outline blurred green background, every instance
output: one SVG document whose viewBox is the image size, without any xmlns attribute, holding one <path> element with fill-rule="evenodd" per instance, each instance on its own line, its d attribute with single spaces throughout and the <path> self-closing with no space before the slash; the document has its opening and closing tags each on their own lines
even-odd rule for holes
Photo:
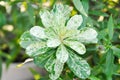
<svg viewBox="0 0 120 80">
<path fill-rule="evenodd" d="M 79 15 L 80 13 L 77 8 L 74 7 L 73 0 L 0 0 L 0 65 L 4 62 L 5 64 L 6 62 L 7 68 L 11 63 L 16 62 L 22 62 L 28 57 L 25 53 L 24 49 L 21 48 L 19 44 L 19 39 L 21 35 L 24 31 L 28 30 L 32 27 L 36 25 L 42 26 L 42 24 L 39 15 L 39 11 L 43 9 L 51 9 L 54 4 L 57 3 L 61 3 L 69 5 L 73 10 L 71 16 L 72 16 L 78 13 Z M 111 45 L 113 49 L 114 55 L 114 61 L 113 59 L 114 67 L 114 71 L 112 77 L 113 75 L 113 80 L 120 80 L 120 1 L 118 0 L 81 0 L 84 8 L 86 12 L 89 16 L 88 18 L 82 17 L 84 18 L 84 22 L 82 25 L 82 27 L 88 26 L 93 27 L 96 29 L 99 35 L 98 36 L 99 41 L 97 45 L 96 43 L 96 47 L 92 47 L 95 45 L 86 45 L 87 49 L 87 54 L 84 56 L 82 57 L 88 58 L 88 61 L 92 68 L 92 75 L 93 75 L 98 78 L 95 79 L 94 77 L 94 80 L 104 80 L 104 77 L 106 73 L 104 73 L 104 67 L 106 63 L 107 59 L 107 54 L 106 50 L 108 47 L 108 45 Z M 108 35 L 106 34 L 110 34 L 108 26 L 108 20 L 110 16 L 112 14 L 114 27 L 113 30 L 114 34 L 112 40 L 111 39 L 109 44 Z M 0 72 L 1 70 L 2 72 L 1 68 L 0 66 Z M 110 57 L 108 61 L 111 59 Z M 110 22 L 109 25 L 111 25 Z"/>
</svg>

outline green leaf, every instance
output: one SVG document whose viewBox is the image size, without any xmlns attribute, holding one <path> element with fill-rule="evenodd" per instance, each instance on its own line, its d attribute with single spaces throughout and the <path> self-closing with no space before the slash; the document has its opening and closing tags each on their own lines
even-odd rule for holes
<svg viewBox="0 0 120 80">
<path fill-rule="evenodd" d="M 30 29 L 30 34 L 36 37 L 43 39 L 47 38 L 46 37 L 44 30 L 45 29 L 39 26 L 35 26 Z"/>
<path fill-rule="evenodd" d="M 83 22 L 79 28 L 77 29 L 80 29 L 86 27 L 87 24 L 91 25 L 92 27 L 91 23 L 92 25 L 91 19 L 90 21 L 90 17 L 87 17 L 83 15 L 82 18 L 83 16 Z M 82 0 L 82 3 L 85 11 L 88 15 L 89 4 L 89 0 Z"/>
<path fill-rule="evenodd" d="M 46 42 L 41 42 L 43 41 L 40 42 L 36 42 L 29 45 L 26 49 L 26 54 L 28 54 L 30 56 L 35 56 L 45 53 L 48 49 L 47 44 L 46 46 Z"/>
<path fill-rule="evenodd" d="M 118 57 L 119 59 L 120 57 L 120 49 L 115 46 L 112 46 L 112 48 L 114 55 Z"/>
<path fill-rule="evenodd" d="M 90 78 L 88 79 L 93 80 L 100 80 L 100 79 L 94 76 L 90 76 Z"/>
<path fill-rule="evenodd" d="M 104 39 L 105 38 L 107 34 L 106 35 L 107 31 L 108 30 L 104 29 L 100 31 L 99 30 L 98 37 L 99 41 L 100 39 Z"/>
<path fill-rule="evenodd" d="M 67 55 L 69 54 L 64 45 L 60 45 L 57 50 L 56 54 L 56 58 L 62 63 L 65 63 L 68 59 L 69 56 Z"/>
<path fill-rule="evenodd" d="M 2 61 L 0 56 L 0 80 L 1 80 L 2 72 Z"/>
<path fill-rule="evenodd" d="M 113 72 L 114 68 L 113 70 L 114 64 L 114 59 L 113 50 L 111 49 L 109 49 L 107 53 L 106 58 L 105 68 L 105 72 L 107 79 L 108 80 L 112 80 L 112 76 Z"/>
<path fill-rule="evenodd" d="M 6 24 L 6 19 L 5 14 L 0 11 L 0 27 L 1 27 Z"/>
<path fill-rule="evenodd" d="M 108 21 L 107 28 L 108 26 L 108 31 L 109 39 L 111 40 L 113 38 L 114 30 L 114 25 L 112 15 L 111 15 Z"/>
<path fill-rule="evenodd" d="M 82 79 L 85 79 L 89 77 L 90 73 L 90 67 L 88 63 L 80 57 L 71 51 L 69 51 L 70 55 L 68 61 L 67 62 L 68 66 L 74 74 L 78 77 Z"/>
<path fill-rule="evenodd" d="M 84 9 L 84 8 L 80 0 L 73 0 L 74 5 L 79 12 L 83 14 L 83 15 L 87 17 L 88 16 Z"/>
<path fill-rule="evenodd" d="M 35 19 L 34 15 L 35 17 L 34 9 L 31 4 L 32 3 L 29 3 L 25 6 L 27 6 L 27 13 L 29 17 L 26 18 L 29 18 L 30 23 L 33 25 L 35 25 Z"/>
<path fill-rule="evenodd" d="M 70 18 L 70 19 L 67 23 L 67 27 L 66 25 L 67 29 L 78 29 L 78 27 L 82 24 L 83 20 L 81 15 L 74 15 L 74 16 Z"/>
<path fill-rule="evenodd" d="M 44 54 L 37 56 L 34 57 L 34 63 L 40 67 L 44 67 L 49 58 L 56 52 L 53 50 L 51 50 L 49 51 Z"/>
<path fill-rule="evenodd" d="M 20 38 L 20 42 L 19 42 L 21 46 L 21 47 L 26 48 L 31 44 L 36 43 L 34 42 L 38 41 L 38 39 L 31 35 L 30 35 L 29 31 L 25 31 L 27 32 L 24 32 Z"/>
<path fill-rule="evenodd" d="M 89 0 L 82 0 L 82 3 L 84 8 L 86 12 L 87 13 L 88 13 L 89 5 Z"/>
<path fill-rule="evenodd" d="M 65 43 L 66 45 L 74 50 L 79 54 L 84 54 L 86 52 L 86 48 L 85 47 L 81 42 L 75 41 L 67 41 L 66 39 Z"/>
<path fill-rule="evenodd" d="M 101 11 L 95 10 L 94 11 L 90 11 L 89 14 L 99 16 L 103 16 L 108 17 L 109 15 L 108 14 Z"/>
</svg>

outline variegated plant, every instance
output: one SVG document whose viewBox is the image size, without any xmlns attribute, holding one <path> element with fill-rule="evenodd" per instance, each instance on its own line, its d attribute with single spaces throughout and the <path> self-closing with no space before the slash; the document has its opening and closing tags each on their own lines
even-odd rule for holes
<svg viewBox="0 0 120 80">
<path fill-rule="evenodd" d="M 85 79 L 89 77 L 90 73 L 90 67 L 88 63 L 79 56 L 82 55 L 86 52 L 86 49 L 83 43 L 96 43 L 97 41 L 97 33 L 94 29 L 90 28 L 85 28 L 78 30 L 78 27 L 80 27 L 83 21 L 82 16 L 80 15 L 74 15 L 74 16 L 70 18 L 70 14 L 71 10 L 69 6 L 60 4 L 56 4 L 50 12 L 46 10 L 41 11 L 40 14 L 41 20 L 44 26 L 45 27 L 36 26 L 32 27 L 29 31 L 24 32 L 20 39 L 20 45 L 24 48 L 26 49 L 26 53 L 31 57 L 34 59 L 35 64 L 36 64 L 43 67 L 50 73 L 49 77 L 51 78 L 49 79 L 55 80 L 59 78 L 62 71 L 64 67 L 65 62 L 74 74 L 80 78 Z"/>
</svg>

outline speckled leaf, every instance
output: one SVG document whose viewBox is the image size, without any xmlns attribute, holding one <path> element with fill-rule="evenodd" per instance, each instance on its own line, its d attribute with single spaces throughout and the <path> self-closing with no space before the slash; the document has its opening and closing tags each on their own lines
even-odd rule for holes
<svg viewBox="0 0 120 80">
<path fill-rule="evenodd" d="M 57 37 L 57 32 L 53 29 L 55 28 L 50 27 L 46 29 L 45 28 L 45 33 L 47 37 L 47 38 L 52 39 Z"/>
<path fill-rule="evenodd" d="M 20 42 L 18 43 L 22 46 L 21 47 L 25 48 L 29 46 L 31 44 L 36 42 L 37 40 L 38 42 L 38 39 L 31 35 L 30 35 L 29 31 L 25 31 L 27 32 L 24 32 L 22 36 L 20 38 Z"/>
<path fill-rule="evenodd" d="M 49 78 L 50 76 L 51 80 L 55 80 L 58 79 L 63 69 L 64 63 L 62 63 L 58 60 L 54 58 L 56 57 L 52 56 L 48 59 L 48 60 L 46 64 L 45 65 L 45 69 L 50 73 Z"/>
<path fill-rule="evenodd" d="M 68 59 L 69 55 L 68 57 L 68 52 L 65 47 L 64 45 L 60 45 L 57 50 L 56 55 L 56 57 L 60 62 L 65 63 Z"/>
<path fill-rule="evenodd" d="M 79 30 L 78 29 L 78 28 L 82 23 L 83 20 L 81 15 L 76 15 L 74 16 L 69 20 L 71 10 L 69 6 L 60 4 L 56 4 L 50 12 L 45 10 L 40 12 L 40 14 L 41 20 L 44 26 L 44 28 L 37 26 L 35 26 L 28 31 L 26 32 L 22 35 L 20 43 L 23 48 L 26 48 L 26 53 L 31 57 L 33 57 L 34 61 L 35 64 L 41 67 L 44 67 L 50 74 L 49 76 L 51 80 L 57 80 L 62 72 L 64 65 L 65 62 L 67 62 L 68 66 L 74 74 L 80 78 L 85 79 L 90 75 L 90 68 L 86 61 L 79 57 L 76 53 L 80 54 L 84 54 L 86 51 L 85 46 L 80 42 L 87 42 L 85 43 L 94 42 L 92 43 L 97 42 L 97 32 L 94 30 L 90 28 Z M 69 48 L 69 50 L 66 49 Z M 85 16 L 84 12 L 83 13 Z M 67 22 L 68 20 L 68 24 Z M 72 51 L 69 51 L 70 50 Z"/>
<path fill-rule="evenodd" d="M 67 62 L 68 66 L 74 74 L 78 77 L 82 79 L 85 79 L 89 77 L 90 73 L 90 67 L 87 62 L 77 55 L 71 51 L 70 50 L 70 55 L 68 61 Z"/>
<path fill-rule="evenodd" d="M 47 42 L 47 47 L 53 47 L 54 48 L 60 45 L 61 43 L 59 39 L 49 39 Z"/>
<path fill-rule="evenodd" d="M 45 31 L 44 33 L 44 28 L 43 28 L 39 26 L 35 26 L 30 29 L 30 34 L 34 36 L 42 39 L 46 38 Z"/>
<path fill-rule="evenodd" d="M 57 13 L 57 15 L 61 15 L 61 17 L 63 17 L 67 19 L 68 17 L 69 19 L 71 9 L 70 8 L 68 5 L 64 5 L 59 3 L 55 5 L 54 6 L 52 12 L 53 13 L 56 15 Z"/>
<path fill-rule="evenodd" d="M 44 67 L 48 60 L 53 54 L 54 52 L 55 54 L 55 50 L 49 50 L 51 51 L 47 51 L 46 53 L 39 56 L 35 56 L 34 59 L 34 63 L 39 66 L 42 67 Z"/>
<path fill-rule="evenodd" d="M 47 47 L 45 42 L 37 42 L 35 43 L 34 43 L 30 45 L 26 48 L 26 53 L 30 56 L 34 56 L 39 55 L 45 53 L 48 49 L 48 47 Z"/>
<path fill-rule="evenodd" d="M 78 27 L 82 24 L 83 20 L 81 15 L 73 15 L 75 16 L 71 17 L 67 24 L 67 28 L 70 29 L 78 29 Z"/>
<path fill-rule="evenodd" d="M 52 55 L 48 60 L 45 65 L 45 69 L 49 72 L 52 73 L 54 71 L 53 67 L 54 69 L 55 61 L 55 57 Z"/>
<path fill-rule="evenodd" d="M 53 18 L 53 16 L 49 11 L 45 10 L 43 11 L 41 11 L 40 14 L 41 19 L 44 26 L 45 27 L 52 27 L 53 25 L 52 24 L 53 20 L 52 22 Z"/>
<path fill-rule="evenodd" d="M 56 60 L 54 66 L 53 70 L 54 72 L 49 75 L 50 79 L 53 80 L 57 80 L 59 77 L 63 69 L 64 63 L 62 63 L 58 60 Z"/>
<path fill-rule="evenodd" d="M 98 35 L 96 31 L 94 29 L 90 28 L 84 28 L 86 29 L 82 29 L 80 32 L 79 37 L 80 42 L 89 43 L 97 43 L 98 39 L 97 41 L 97 35 Z"/>
<path fill-rule="evenodd" d="M 65 44 L 74 50 L 79 54 L 83 54 L 87 51 L 86 50 L 85 46 L 81 43 L 77 41 L 70 41 L 66 40 L 65 43 Z"/>
<path fill-rule="evenodd" d="M 78 36 L 80 31 L 75 29 L 69 29 L 71 30 L 67 30 L 65 36 L 65 37 L 70 38 L 77 38 L 77 36 Z"/>
<path fill-rule="evenodd" d="M 53 16 L 54 14 L 54 19 L 53 23 L 55 27 L 64 27 L 65 25 L 66 20 L 68 19 L 70 15 L 70 11 L 71 11 L 69 6 L 60 4 L 55 4 L 57 5 L 54 5 L 52 12 Z"/>
</svg>

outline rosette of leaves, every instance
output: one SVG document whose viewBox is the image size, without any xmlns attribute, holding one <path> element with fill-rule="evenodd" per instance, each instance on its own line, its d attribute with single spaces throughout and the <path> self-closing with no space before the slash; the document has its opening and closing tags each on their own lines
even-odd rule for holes
<svg viewBox="0 0 120 80">
<path fill-rule="evenodd" d="M 42 23 L 43 23 L 44 27 L 36 26 L 32 27 L 29 31 L 24 32 L 20 39 L 20 45 L 27 50 L 26 51 L 26 52 L 31 58 L 32 56 L 36 65 L 43 67 L 50 73 L 49 77 L 51 78 L 49 79 L 55 80 L 59 78 L 62 71 L 64 67 L 65 62 L 66 63 L 72 72 L 77 76 L 82 79 L 85 79 L 89 77 L 90 73 L 90 68 L 89 64 L 85 60 L 80 57 L 80 55 L 83 55 L 86 51 L 86 49 L 83 43 L 96 43 L 97 41 L 97 33 L 94 29 L 90 28 L 85 28 L 78 30 L 78 28 L 82 23 L 83 20 L 81 15 L 74 15 L 74 16 L 70 18 L 71 10 L 69 6 L 60 4 L 56 4 L 50 12 L 46 10 L 40 11 L 40 15 Z"/>
</svg>

